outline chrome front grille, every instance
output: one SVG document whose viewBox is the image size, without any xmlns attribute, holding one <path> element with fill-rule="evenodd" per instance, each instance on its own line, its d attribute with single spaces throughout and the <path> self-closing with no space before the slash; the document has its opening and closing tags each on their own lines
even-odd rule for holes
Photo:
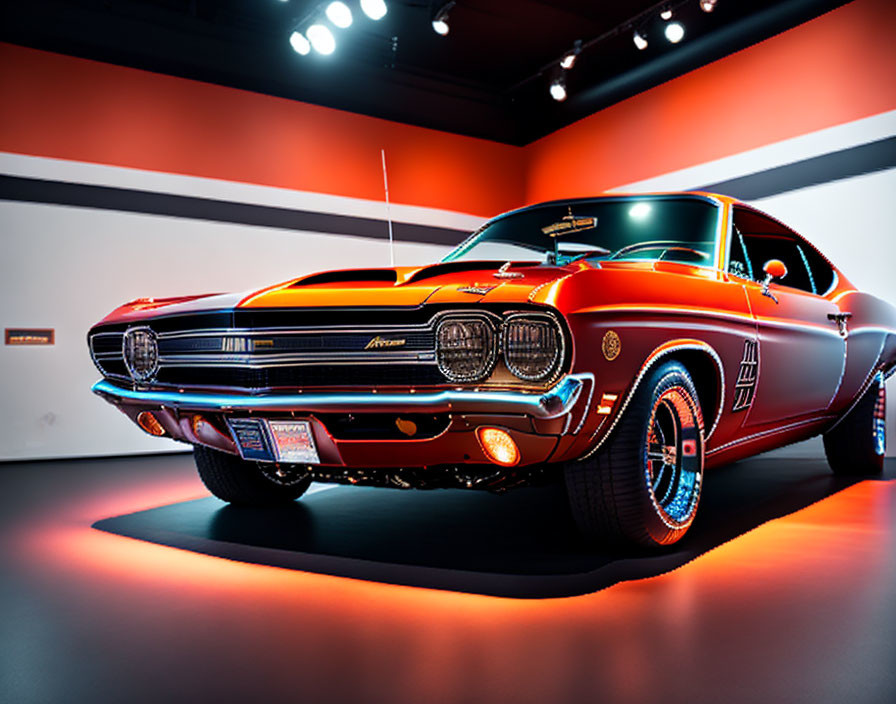
<svg viewBox="0 0 896 704">
<path fill-rule="evenodd" d="M 125 378 L 130 378 L 125 366 L 123 356 L 123 331 L 119 332 L 98 332 L 89 336 L 89 345 L 92 359 L 101 372 L 106 376 Z"/>
<path fill-rule="evenodd" d="M 155 377 L 142 383 L 147 386 L 181 389 L 237 390 L 253 393 L 313 388 L 446 386 L 453 384 L 440 368 L 436 352 L 438 327 L 446 317 L 469 318 L 472 314 L 492 321 L 497 331 L 508 315 L 545 313 L 541 307 L 515 305 L 509 312 L 505 304 L 461 308 L 448 304 L 444 305 L 380 308 L 296 309 L 242 309 L 157 316 L 128 323 L 119 322 L 95 326 L 89 336 L 90 353 L 101 372 L 110 379 L 134 384 L 123 359 L 123 333 L 131 327 L 149 327 L 158 345 L 158 369 Z M 505 386 L 534 386 L 507 371 L 499 348 L 493 373 L 481 383 Z M 569 364 L 570 353 L 564 352 L 556 373 Z M 548 379 L 537 386 L 552 383 Z"/>
<path fill-rule="evenodd" d="M 251 329 L 171 330 L 157 333 L 159 348 L 159 371 L 152 385 L 239 388 L 251 391 L 312 386 L 333 386 L 439 384 L 445 381 L 436 364 L 434 321 L 425 324 L 373 326 Z M 90 335 L 90 350 L 95 363 L 105 376 L 131 381 L 124 362 L 122 347 L 123 331 L 100 332 Z"/>
</svg>

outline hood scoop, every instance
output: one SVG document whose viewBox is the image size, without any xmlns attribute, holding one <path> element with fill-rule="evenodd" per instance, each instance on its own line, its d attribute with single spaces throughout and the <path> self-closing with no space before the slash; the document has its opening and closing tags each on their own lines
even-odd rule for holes
<svg viewBox="0 0 896 704">
<path fill-rule="evenodd" d="M 403 283 L 411 283 L 452 273 L 480 271 L 485 272 L 496 272 L 502 264 L 494 261 L 463 261 L 461 262 L 449 262 L 436 264 L 419 269 L 406 279 Z M 537 262 L 520 262 L 519 266 L 531 267 L 538 264 Z"/>
<path fill-rule="evenodd" d="M 397 282 L 398 277 L 396 271 L 392 269 L 358 269 L 356 270 L 342 270 L 326 272 L 311 275 L 292 284 L 289 288 L 294 288 L 322 284 L 347 283 L 385 283 L 393 285 Z"/>
</svg>

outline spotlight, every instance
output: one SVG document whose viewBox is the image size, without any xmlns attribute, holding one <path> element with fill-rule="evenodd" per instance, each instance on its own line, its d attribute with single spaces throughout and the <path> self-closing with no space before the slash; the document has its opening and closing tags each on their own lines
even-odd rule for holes
<svg viewBox="0 0 896 704">
<path fill-rule="evenodd" d="M 311 45 L 307 38 L 299 31 L 293 31 L 289 38 L 289 41 L 294 51 L 301 55 L 308 55 L 311 50 Z"/>
<path fill-rule="evenodd" d="M 343 2 L 336 0 L 328 5 L 326 9 L 326 16 L 335 26 L 342 29 L 347 28 L 351 25 L 353 20 L 352 13 L 349 7 Z"/>
<path fill-rule="evenodd" d="M 712 12 L 715 8 L 717 4 L 717 0 L 700 0 L 699 5 L 701 10 L 707 13 Z"/>
<path fill-rule="evenodd" d="M 332 54 L 336 47 L 335 39 L 329 28 L 321 24 L 312 24 L 308 29 L 306 33 L 311 46 L 319 53 L 323 55 L 327 55 Z"/>
<path fill-rule="evenodd" d="M 449 13 L 456 3 L 454 0 L 442 4 L 437 6 L 435 10 L 432 14 L 432 26 L 435 32 L 442 36 L 446 36 L 450 30 L 449 21 Z"/>
<path fill-rule="evenodd" d="M 574 43 L 573 48 L 564 55 L 560 61 L 560 66 L 567 71 L 573 67 L 582 49 L 582 44 L 581 40 L 576 40 Z"/>
<path fill-rule="evenodd" d="M 667 21 L 671 19 L 673 15 L 672 8 L 666 7 L 659 13 L 662 20 Z"/>
<path fill-rule="evenodd" d="M 638 50 L 643 50 L 647 48 L 648 42 L 645 36 L 638 31 L 634 30 L 633 39 L 634 43 Z"/>
<path fill-rule="evenodd" d="M 562 76 L 558 76 L 550 83 L 550 94 L 555 101 L 561 102 L 567 99 L 567 92 L 565 80 Z"/>
<path fill-rule="evenodd" d="M 379 20 L 387 14 L 387 7 L 384 0 L 361 0 L 360 3 L 362 11 L 372 20 Z"/>
<path fill-rule="evenodd" d="M 678 22 L 668 23 L 665 29 L 665 35 L 669 42 L 674 43 L 678 43 L 684 38 L 685 32 L 684 27 Z"/>
</svg>

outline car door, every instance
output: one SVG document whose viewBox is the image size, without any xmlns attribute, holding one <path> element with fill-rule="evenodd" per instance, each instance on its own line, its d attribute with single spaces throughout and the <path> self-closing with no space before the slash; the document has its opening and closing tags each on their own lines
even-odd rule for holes
<svg viewBox="0 0 896 704">
<path fill-rule="evenodd" d="M 735 235 L 742 249 L 747 270 L 742 272 L 743 284 L 758 331 L 758 373 L 753 400 L 745 420 L 745 426 L 755 426 L 825 412 L 839 388 L 845 361 L 845 341 L 833 316 L 841 312 L 836 305 L 820 295 L 805 253 L 808 246 L 800 237 L 776 221 L 749 209 L 734 210 Z M 762 283 L 764 263 L 776 258 L 785 264 L 788 274 L 765 287 Z"/>
</svg>

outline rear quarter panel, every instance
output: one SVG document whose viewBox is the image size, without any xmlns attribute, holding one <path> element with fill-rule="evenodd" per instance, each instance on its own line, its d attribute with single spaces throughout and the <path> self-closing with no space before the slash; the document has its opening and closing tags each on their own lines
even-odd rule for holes
<svg viewBox="0 0 896 704">
<path fill-rule="evenodd" d="M 852 313 L 847 323 L 848 335 L 846 341 L 847 352 L 846 363 L 840 387 L 831 404 L 830 411 L 839 414 L 847 410 L 857 396 L 864 388 L 874 373 L 882 368 L 886 370 L 896 365 L 896 308 L 873 295 L 849 289 L 833 298 L 840 311 Z"/>
</svg>

